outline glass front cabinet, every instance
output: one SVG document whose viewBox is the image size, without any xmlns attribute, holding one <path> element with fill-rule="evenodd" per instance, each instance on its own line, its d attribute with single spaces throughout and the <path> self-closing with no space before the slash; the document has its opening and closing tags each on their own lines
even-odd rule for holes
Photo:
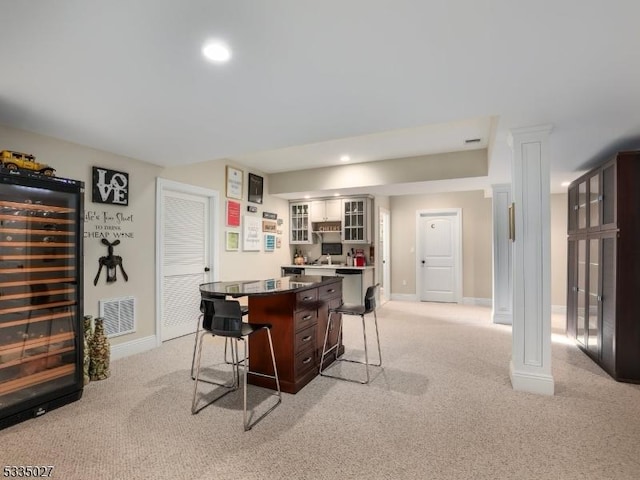
<svg viewBox="0 0 640 480">
<path fill-rule="evenodd" d="M 577 179 L 568 188 L 568 212 L 567 333 L 583 351 L 616 380 L 640 383 L 640 323 L 636 309 L 636 299 L 640 290 L 640 223 L 637 216 L 640 211 L 640 151 L 621 152 Z"/>
<path fill-rule="evenodd" d="M 369 198 L 345 198 L 343 201 L 343 220 L 342 225 L 343 233 L 342 238 L 345 243 L 362 243 L 367 244 L 371 243 L 371 223 L 370 219 L 371 211 L 371 202 Z"/>
<path fill-rule="evenodd" d="M 310 202 L 298 202 L 294 203 L 290 203 L 290 244 L 308 244 L 312 243 L 311 205 Z"/>
<path fill-rule="evenodd" d="M 44 178 L 40 175 L 21 172 L 7 173 L 3 169 L 0 173 L 0 428 L 44 413 L 48 410 L 81 398 L 83 383 L 82 367 L 83 361 L 82 303 L 83 293 L 82 251 L 83 183 L 59 178 Z"/>
</svg>

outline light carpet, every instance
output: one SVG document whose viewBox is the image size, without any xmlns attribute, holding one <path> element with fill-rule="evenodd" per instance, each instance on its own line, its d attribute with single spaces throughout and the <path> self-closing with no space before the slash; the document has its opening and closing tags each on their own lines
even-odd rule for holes
<svg viewBox="0 0 640 480">
<path fill-rule="evenodd" d="M 318 377 L 295 395 L 284 394 L 283 403 L 248 433 L 242 430 L 242 393 L 232 393 L 193 416 L 190 412 L 193 384 L 189 374 L 193 335 L 165 342 L 160 348 L 113 362 L 111 378 L 87 385 L 82 399 L 40 417 L 0 431 L 0 465 L 55 465 L 52 478 L 63 479 L 305 479 L 563 479 L 635 479 L 640 478 L 640 386 L 616 382 L 560 334 L 562 317 L 554 317 L 553 370 L 557 394 L 549 397 L 513 391 L 508 374 L 511 345 L 511 328 L 490 323 L 490 310 L 484 307 L 425 303 L 389 302 L 378 309 L 384 369 L 374 369 L 374 380 L 367 386 Z M 345 343 L 348 355 L 362 356 L 360 318 L 352 317 L 345 320 Z M 207 374 L 220 373 L 223 348 L 218 338 L 205 344 Z M 251 387 L 250 405 L 272 398 L 256 387 Z M 347 375 L 362 375 L 359 364 L 338 367 Z"/>
</svg>

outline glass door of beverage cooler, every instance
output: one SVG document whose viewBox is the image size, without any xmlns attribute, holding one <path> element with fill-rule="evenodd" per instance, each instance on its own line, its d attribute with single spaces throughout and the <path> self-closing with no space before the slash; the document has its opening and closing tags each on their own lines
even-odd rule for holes
<svg viewBox="0 0 640 480">
<path fill-rule="evenodd" d="M 22 185 L 13 184 L 22 180 L 0 174 L 0 287 L 0 420 L 7 415 L 82 389 L 81 353 L 82 273 L 81 229 L 82 201 L 79 187 L 68 186 L 59 180 L 44 181 L 25 178 Z M 78 191 L 58 191 L 48 188 L 49 183 L 52 187 Z"/>
</svg>

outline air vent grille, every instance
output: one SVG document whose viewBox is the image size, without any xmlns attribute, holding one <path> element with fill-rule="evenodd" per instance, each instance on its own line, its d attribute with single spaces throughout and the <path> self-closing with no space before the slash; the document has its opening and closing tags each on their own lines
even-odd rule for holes
<svg viewBox="0 0 640 480">
<path fill-rule="evenodd" d="M 110 299 L 99 300 L 99 314 L 103 319 L 105 331 L 107 337 L 113 337 L 125 334 L 136 332 L 135 309 L 135 296 Z"/>
</svg>

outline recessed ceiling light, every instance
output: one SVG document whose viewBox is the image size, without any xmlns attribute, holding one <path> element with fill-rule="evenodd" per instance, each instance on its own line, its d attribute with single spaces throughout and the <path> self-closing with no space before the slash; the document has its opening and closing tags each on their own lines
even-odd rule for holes
<svg viewBox="0 0 640 480">
<path fill-rule="evenodd" d="M 304 198 L 306 199 L 310 199 L 310 195 L 305 195 Z"/>
<path fill-rule="evenodd" d="M 227 62 L 231 57 L 231 52 L 229 48 L 224 44 L 220 42 L 212 42 L 205 44 L 202 50 L 203 55 L 212 62 L 221 63 Z"/>
<path fill-rule="evenodd" d="M 562 182 L 561 185 L 563 187 L 567 187 L 571 184 L 570 183 L 569 181 L 564 181 L 566 182 Z"/>
<path fill-rule="evenodd" d="M 350 159 L 351 158 L 347 155 L 342 155 L 340 158 L 341 161 L 344 162 L 348 162 Z"/>
<path fill-rule="evenodd" d="M 336 192 L 335 194 L 334 192 L 334 196 L 338 197 L 339 195 L 340 197 L 340 193 Z"/>
</svg>

